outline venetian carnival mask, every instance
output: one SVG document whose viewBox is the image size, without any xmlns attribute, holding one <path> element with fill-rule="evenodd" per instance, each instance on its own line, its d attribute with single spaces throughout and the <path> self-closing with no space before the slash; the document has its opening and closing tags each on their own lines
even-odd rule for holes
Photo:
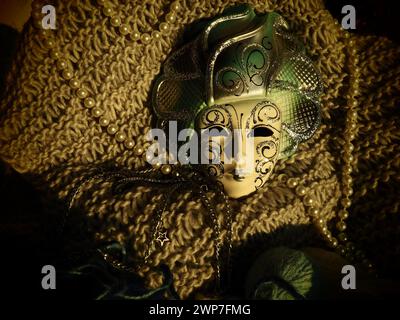
<svg viewBox="0 0 400 320">
<path fill-rule="evenodd" d="M 305 54 L 304 49 L 289 31 L 288 25 L 282 17 L 276 13 L 256 14 L 249 5 L 241 5 L 227 10 L 220 16 L 196 26 L 200 31 L 194 39 L 172 54 L 165 63 L 161 76 L 156 80 L 153 90 L 152 102 L 161 127 L 165 127 L 170 120 L 178 121 L 178 128 L 194 128 L 197 133 L 205 129 L 212 130 L 212 147 L 201 151 L 216 156 L 219 161 L 206 165 L 208 172 L 223 184 L 226 194 L 234 199 L 245 196 L 264 186 L 272 172 L 277 160 L 287 158 L 295 152 L 299 143 L 311 137 L 320 124 L 319 96 L 323 90 L 319 75 L 311 61 Z"/>
</svg>

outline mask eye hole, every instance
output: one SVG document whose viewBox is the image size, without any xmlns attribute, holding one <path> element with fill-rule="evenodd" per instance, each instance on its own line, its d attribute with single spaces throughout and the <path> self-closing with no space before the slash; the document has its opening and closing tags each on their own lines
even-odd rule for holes
<svg viewBox="0 0 400 320">
<path fill-rule="evenodd" d="M 273 131 L 267 127 L 265 126 L 257 126 L 259 127 L 256 127 L 249 133 L 249 137 L 269 137 L 273 135 Z"/>
<path fill-rule="evenodd" d="M 224 127 L 219 125 L 215 125 L 208 128 L 209 132 L 209 136 L 216 137 L 226 137 L 229 135 L 227 129 Z"/>
</svg>

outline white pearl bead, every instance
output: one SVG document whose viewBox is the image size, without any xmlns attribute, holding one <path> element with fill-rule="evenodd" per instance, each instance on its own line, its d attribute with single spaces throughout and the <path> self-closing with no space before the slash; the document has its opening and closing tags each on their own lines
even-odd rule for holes
<svg viewBox="0 0 400 320">
<path fill-rule="evenodd" d="M 121 22 L 120 18 L 116 16 L 115 16 L 111 18 L 110 21 L 111 25 L 115 27 L 116 27 L 120 26 Z"/>
<path fill-rule="evenodd" d="M 120 33 L 123 35 L 127 35 L 129 32 L 129 27 L 126 25 L 121 25 L 119 28 Z"/>
<path fill-rule="evenodd" d="M 109 123 L 109 122 L 108 118 L 107 118 L 103 116 L 104 117 L 101 117 L 99 121 L 100 125 L 104 127 L 108 125 Z"/>
<path fill-rule="evenodd" d="M 151 40 L 151 38 L 149 34 L 145 33 L 141 35 L 141 41 L 145 44 L 149 43 Z"/>
<path fill-rule="evenodd" d="M 116 125 L 110 124 L 107 128 L 107 132 L 112 135 L 116 133 L 118 129 Z"/>
<path fill-rule="evenodd" d="M 78 89 L 77 91 L 77 95 L 78 97 L 83 99 L 84 98 L 88 95 L 88 92 L 84 89 L 80 88 L 82 89 Z"/>
<path fill-rule="evenodd" d="M 111 8 L 107 7 L 106 6 L 103 10 L 103 14 L 107 16 L 111 16 L 113 14 L 113 10 Z"/>
<path fill-rule="evenodd" d="M 89 97 L 85 99 L 84 104 L 86 108 L 93 108 L 95 105 L 95 100 L 93 98 Z"/>
<path fill-rule="evenodd" d="M 68 70 L 64 70 L 62 74 L 62 75 L 65 80 L 69 80 L 73 77 L 73 73 L 72 72 Z"/>
<path fill-rule="evenodd" d="M 180 10 L 180 5 L 178 1 L 174 1 L 176 2 L 172 3 L 170 7 L 171 11 L 176 11 Z"/>
<path fill-rule="evenodd" d="M 168 23 L 164 22 L 162 22 L 159 27 L 160 31 L 165 33 L 169 31 L 169 27 Z"/>
<path fill-rule="evenodd" d="M 158 40 L 161 38 L 161 33 L 158 31 L 154 30 L 151 35 L 153 39 Z"/>
<path fill-rule="evenodd" d="M 176 17 L 174 13 L 171 12 L 167 14 L 166 17 L 166 21 L 169 23 L 174 23 L 176 21 Z"/>
<path fill-rule="evenodd" d="M 127 149 L 131 149 L 133 148 L 135 144 L 133 140 L 125 140 L 124 145 Z"/>
<path fill-rule="evenodd" d="M 75 79 L 71 79 L 69 83 L 72 88 L 75 89 L 79 87 L 80 83 L 79 81 Z"/>
<path fill-rule="evenodd" d="M 115 136 L 117 141 L 119 142 L 123 142 L 126 138 L 126 136 L 122 131 L 118 131 L 120 132 L 117 132 Z"/>
<path fill-rule="evenodd" d="M 140 38 L 140 33 L 136 31 L 135 31 L 130 34 L 130 38 L 134 41 L 138 41 Z"/>
<path fill-rule="evenodd" d="M 100 108 L 96 107 L 94 107 L 91 112 L 93 116 L 97 118 L 101 116 L 102 114 L 102 110 Z"/>
</svg>

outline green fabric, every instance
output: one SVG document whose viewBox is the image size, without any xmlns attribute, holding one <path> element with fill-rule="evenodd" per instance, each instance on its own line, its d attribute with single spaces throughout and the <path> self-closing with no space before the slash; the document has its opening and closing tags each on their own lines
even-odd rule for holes
<svg viewBox="0 0 400 320">
<path fill-rule="evenodd" d="M 246 295 L 250 298 L 260 299 L 287 300 L 302 299 L 307 298 L 311 290 L 315 276 L 314 268 L 312 263 L 308 257 L 301 251 L 283 247 L 279 247 L 267 251 L 258 258 L 250 270 L 248 276 L 246 284 Z"/>
</svg>

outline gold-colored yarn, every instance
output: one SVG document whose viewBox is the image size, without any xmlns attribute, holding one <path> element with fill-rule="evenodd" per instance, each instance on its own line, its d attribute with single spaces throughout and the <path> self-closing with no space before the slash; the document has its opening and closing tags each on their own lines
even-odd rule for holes
<svg viewBox="0 0 400 320">
<path fill-rule="evenodd" d="M 18 171 L 29 176 L 38 187 L 65 203 L 82 180 L 82 174 L 89 174 L 92 167 L 111 160 L 123 168 L 142 169 L 146 163 L 108 133 L 91 114 L 62 75 L 40 29 L 34 27 L 36 21 L 30 20 L 24 31 L 19 50 L 7 79 L 7 90 L 0 107 L 0 157 Z M 321 127 L 311 139 L 301 145 L 294 157 L 278 163 L 272 176 L 264 189 L 240 201 L 230 201 L 234 213 L 232 229 L 233 248 L 239 247 L 258 235 L 269 234 L 285 226 L 310 225 L 315 219 L 293 188 L 288 187 L 287 179 L 294 177 L 314 200 L 314 206 L 327 221 L 336 218 L 342 193 L 341 174 L 347 95 L 350 87 L 346 33 L 325 8 L 321 0 L 302 1 L 298 0 L 267 1 L 247 1 L 259 11 L 277 11 L 288 21 L 320 71 L 324 84 Z M 153 118 L 148 101 L 151 85 L 167 56 L 178 44 L 184 27 L 194 21 L 219 14 L 227 7 L 242 1 L 182 1 L 180 10 L 170 32 L 146 44 L 119 33 L 102 11 L 102 7 L 94 1 L 57 1 L 57 30 L 51 31 L 56 48 L 111 122 L 126 133 L 136 145 L 144 145 L 144 135 L 151 126 Z M 359 53 L 360 80 L 357 137 L 353 142 L 355 163 L 352 176 L 354 183 L 350 219 L 370 220 L 361 228 L 350 228 L 349 235 L 355 240 L 360 240 L 383 271 L 391 269 L 388 259 L 400 250 L 399 241 L 383 250 L 378 241 L 387 241 L 383 232 L 398 239 L 399 233 L 398 211 L 400 202 L 399 189 L 394 187 L 399 180 L 398 112 L 400 81 L 399 48 L 387 39 L 370 36 L 352 36 Z M 188 190 L 181 193 L 165 212 L 165 223 L 170 241 L 160 250 L 154 250 L 149 258 L 150 265 L 168 264 L 174 276 L 174 286 L 181 297 L 186 298 L 213 280 L 214 242 L 212 229 L 207 223 L 207 211 Z M 138 187 L 122 195 L 114 196 L 110 194 L 111 183 L 94 178 L 85 184 L 75 205 L 84 214 L 97 240 L 116 240 L 124 243 L 143 257 L 150 242 L 154 213 L 161 196 L 149 187 Z M 119 1 L 111 0 L 110 4 L 122 21 L 133 30 L 150 34 L 164 18 L 171 2 L 165 0 Z M 140 271 L 151 287 L 160 286 L 162 278 L 146 266 Z M 300 245 L 317 234 L 308 234 L 289 240 L 292 246 Z M 224 204 L 217 206 L 220 222 L 224 221 Z"/>
</svg>

